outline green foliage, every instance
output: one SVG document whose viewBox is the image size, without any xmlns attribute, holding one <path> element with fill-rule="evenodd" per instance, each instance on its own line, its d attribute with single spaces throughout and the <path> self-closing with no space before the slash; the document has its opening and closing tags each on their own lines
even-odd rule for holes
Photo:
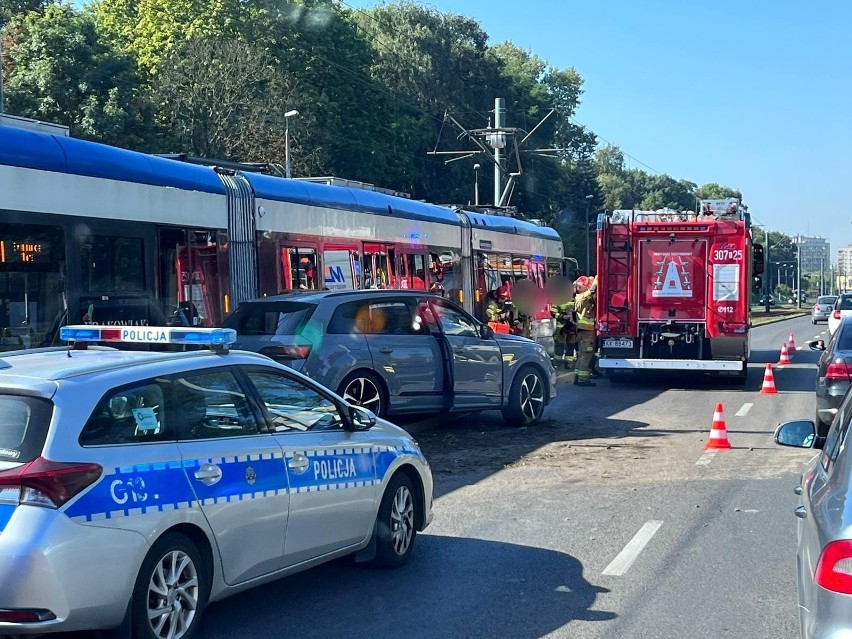
<svg viewBox="0 0 852 639">
<path fill-rule="evenodd" d="M 6 105 L 10 113 L 59 123 L 71 127 L 75 135 L 122 146 L 144 146 L 149 131 L 150 113 L 147 101 L 140 93 L 141 83 L 134 60 L 111 47 L 99 34 L 91 14 L 75 11 L 68 5 L 51 5 L 42 13 L 32 12 L 15 16 L 5 29 Z"/>
</svg>

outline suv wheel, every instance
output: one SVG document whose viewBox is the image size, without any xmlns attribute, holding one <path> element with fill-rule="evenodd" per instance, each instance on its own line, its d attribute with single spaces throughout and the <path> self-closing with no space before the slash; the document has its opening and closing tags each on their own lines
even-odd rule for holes
<svg viewBox="0 0 852 639">
<path fill-rule="evenodd" d="M 338 394 L 351 404 L 362 407 L 371 411 L 379 417 L 385 417 L 388 403 L 383 385 L 376 375 L 367 371 L 355 371 L 347 376 L 341 383 L 338 390 Z"/>
<path fill-rule="evenodd" d="M 507 404 L 502 411 L 503 416 L 506 421 L 512 424 L 527 426 L 537 424 L 541 419 L 544 411 L 546 398 L 546 390 L 542 376 L 534 367 L 526 366 L 516 373 L 510 391 Z"/>
</svg>

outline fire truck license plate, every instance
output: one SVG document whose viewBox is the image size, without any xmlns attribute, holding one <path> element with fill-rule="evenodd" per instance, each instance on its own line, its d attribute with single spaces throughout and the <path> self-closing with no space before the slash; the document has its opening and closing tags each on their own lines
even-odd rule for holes
<svg viewBox="0 0 852 639">
<path fill-rule="evenodd" d="M 633 348 L 633 341 L 628 339 L 605 339 L 603 342 L 603 346 L 607 348 Z"/>
</svg>

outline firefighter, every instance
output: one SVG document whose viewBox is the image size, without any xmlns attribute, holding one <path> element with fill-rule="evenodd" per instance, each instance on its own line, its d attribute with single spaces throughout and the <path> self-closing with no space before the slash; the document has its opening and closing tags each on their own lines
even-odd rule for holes
<svg viewBox="0 0 852 639">
<path fill-rule="evenodd" d="M 596 385 L 591 380 L 591 364 L 595 349 L 596 309 L 596 288 L 593 289 L 594 280 L 586 276 L 582 276 L 575 281 L 575 307 L 577 318 L 577 355 L 574 385 L 591 386 Z"/>
<path fill-rule="evenodd" d="M 488 293 L 488 301 L 486 307 L 486 316 L 489 322 L 508 324 L 509 312 L 506 307 L 510 303 L 510 295 L 508 287 L 504 285 Z"/>
<path fill-rule="evenodd" d="M 565 368 L 570 368 L 572 363 L 570 360 L 574 359 L 574 351 L 576 346 L 577 336 L 575 310 L 574 299 L 554 305 L 551 310 L 552 315 L 556 320 L 556 332 L 555 334 L 556 356 L 561 358 L 562 363 Z"/>
</svg>

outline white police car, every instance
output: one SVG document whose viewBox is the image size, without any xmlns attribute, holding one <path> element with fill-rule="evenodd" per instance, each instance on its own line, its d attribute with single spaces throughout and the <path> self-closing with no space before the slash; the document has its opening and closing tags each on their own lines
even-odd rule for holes
<svg viewBox="0 0 852 639">
<path fill-rule="evenodd" d="M 0 635 L 130 626 L 136 638 L 186 638 L 196 631 L 206 603 L 343 555 L 397 567 L 409 558 L 417 533 L 431 521 L 432 477 L 418 445 L 407 433 L 360 408 L 352 407 L 317 383 L 261 355 L 226 350 L 236 337 L 231 329 L 126 328 L 82 326 L 62 328 L 62 337 L 75 346 L 5 354 L 0 359 Z M 108 341 L 163 342 L 212 345 L 214 350 L 168 353 L 130 352 L 84 345 Z"/>
</svg>

